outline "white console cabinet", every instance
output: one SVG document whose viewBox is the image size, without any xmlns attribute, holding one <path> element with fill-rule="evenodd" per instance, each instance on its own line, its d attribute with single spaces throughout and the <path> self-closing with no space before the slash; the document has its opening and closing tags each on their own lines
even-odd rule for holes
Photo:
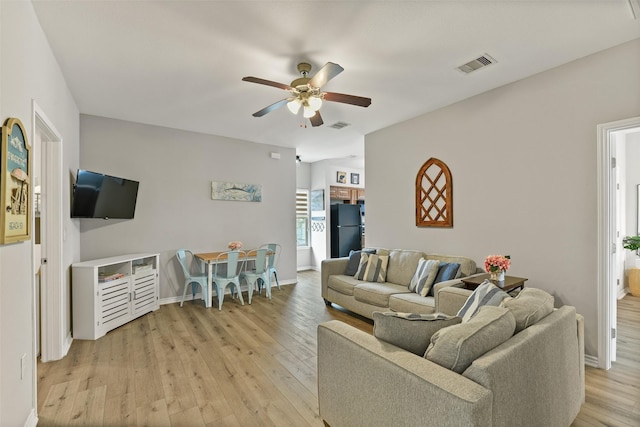
<svg viewBox="0 0 640 427">
<path fill-rule="evenodd" d="M 147 254 L 141 253 L 93 260 L 72 264 L 72 317 L 74 339 L 85 339 L 94 340 L 101 337 L 111 330 L 147 313 L 159 309 L 159 287 L 158 278 L 159 254 Z"/>
</svg>

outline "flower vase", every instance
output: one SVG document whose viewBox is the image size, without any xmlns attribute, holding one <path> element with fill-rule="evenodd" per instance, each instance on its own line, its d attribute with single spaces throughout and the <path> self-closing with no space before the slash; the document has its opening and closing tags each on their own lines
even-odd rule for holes
<svg viewBox="0 0 640 427">
<path fill-rule="evenodd" d="M 491 271 L 490 274 L 490 280 L 493 281 L 503 282 L 505 278 L 505 271 L 503 270 L 498 270 L 496 271 Z"/>
</svg>

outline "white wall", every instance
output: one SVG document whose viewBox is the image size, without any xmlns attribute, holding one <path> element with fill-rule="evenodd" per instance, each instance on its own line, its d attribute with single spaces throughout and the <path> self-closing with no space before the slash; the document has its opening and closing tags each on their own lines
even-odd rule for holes
<svg viewBox="0 0 640 427">
<path fill-rule="evenodd" d="M 571 304 L 585 317 L 586 354 L 597 355 L 597 319 L 596 128 L 598 124 L 640 115 L 640 40 L 635 40 L 368 135 L 365 141 L 367 220 L 367 245 L 404 248 L 470 256 L 480 264 L 488 254 L 508 254 L 512 256 L 511 274 L 529 278 L 527 285 L 544 289 L 553 294 L 558 305 Z M 454 227 L 445 229 L 415 227 L 415 177 L 423 163 L 431 157 L 439 158 L 449 166 L 453 177 Z M 465 78 L 481 78 L 479 73 Z"/>
<path fill-rule="evenodd" d="M 311 163 L 301 162 L 296 164 L 296 189 L 305 189 L 310 191 L 311 187 Z M 312 257 L 312 251 L 311 242 L 309 242 L 309 246 L 297 248 L 297 271 L 306 270 L 312 268 L 313 264 Z"/>
<path fill-rule="evenodd" d="M 1 47 L 0 82 L 0 114 L 3 122 L 9 117 L 17 117 L 23 122 L 29 141 L 33 140 L 32 101 L 34 99 L 64 138 L 63 154 L 64 170 L 76 170 L 78 162 L 78 133 L 79 121 L 78 110 L 46 40 L 30 2 L 0 2 L 0 43 Z M 0 426 L 34 425 L 36 404 L 33 398 L 35 390 L 35 356 L 33 350 L 34 329 L 32 305 L 34 299 L 32 265 L 32 241 L 0 246 Z M 63 215 L 65 219 L 66 239 L 63 243 L 64 252 L 63 261 L 66 268 L 76 259 L 79 252 L 79 235 L 69 217 L 69 195 L 67 190 L 63 196 Z M 20 358 L 26 354 L 25 376 L 20 379 Z M 67 291 L 62 296 L 62 305 L 69 306 L 68 279 L 64 287 Z M 70 331 L 69 318 L 65 317 L 63 321 L 65 330 Z"/>
<path fill-rule="evenodd" d="M 160 298 L 172 298 L 182 294 L 183 277 L 175 258 L 175 251 L 181 247 L 197 252 L 209 252 L 226 249 L 227 243 L 233 240 L 243 241 L 244 249 L 254 248 L 266 242 L 278 242 L 283 246 L 278 268 L 279 280 L 292 282 L 296 279 L 295 199 L 296 181 L 295 150 L 221 137 L 86 115 L 81 115 L 80 127 L 81 147 L 80 168 L 135 180 L 140 182 L 135 218 L 128 220 L 75 219 L 80 223 L 82 260 L 106 257 L 125 253 L 148 252 L 160 252 Z M 263 202 L 235 202 L 211 200 L 211 184 L 213 180 L 232 181 L 262 185 Z M 281 153 L 281 159 L 271 159 L 269 154 L 274 151 Z"/>
</svg>

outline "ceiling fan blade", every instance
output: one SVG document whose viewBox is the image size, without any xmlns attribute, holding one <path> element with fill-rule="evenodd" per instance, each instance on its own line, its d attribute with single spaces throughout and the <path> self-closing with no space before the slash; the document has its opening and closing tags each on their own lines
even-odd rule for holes
<svg viewBox="0 0 640 427">
<path fill-rule="evenodd" d="M 278 88 L 285 90 L 290 90 L 292 89 L 289 85 L 272 81 L 259 78 L 250 76 L 242 78 L 242 81 L 250 82 L 254 83 L 261 84 Z"/>
<path fill-rule="evenodd" d="M 272 111 L 277 109 L 287 104 L 290 100 L 291 99 L 287 98 L 279 101 L 266 107 L 259 111 L 253 114 L 251 114 L 255 117 L 261 117 Z"/>
<path fill-rule="evenodd" d="M 309 119 L 313 127 L 321 126 L 324 123 L 320 114 L 320 111 L 316 111 L 316 114 Z"/>
<path fill-rule="evenodd" d="M 368 107 L 371 103 L 371 99 L 369 98 L 357 96 L 338 93 L 330 92 L 324 92 L 322 97 L 324 100 L 349 104 L 364 107 Z"/>
<path fill-rule="evenodd" d="M 345 70 L 340 65 L 330 62 L 328 62 L 309 80 L 308 85 L 316 88 L 320 88 L 324 85 L 330 80 Z"/>
</svg>

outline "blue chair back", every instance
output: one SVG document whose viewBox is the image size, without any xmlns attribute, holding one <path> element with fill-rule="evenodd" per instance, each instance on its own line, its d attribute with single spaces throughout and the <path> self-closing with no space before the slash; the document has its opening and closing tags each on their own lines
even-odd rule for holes
<svg viewBox="0 0 640 427">
<path fill-rule="evenodd" d="M 185 278 L 191 278 L 192 276 L 187 259 L 187 254 L 190 254 L 192 261 L 196 259 L 192 252 L 184 249 L 176 250 L 176 256 L 183 270 Z"/>
<path fill-rule="evenodd" d="M 261 248 L 256 250 L 255 268 L 255 273 L 257 274 L 261 274 L 266 272 L 267 271 L 266 262 L 268 249 L 264 248 Z"/>
<path fill-rule="evenodd" d="M 225 252 L 218 255 L 216 264 L 214 264 L 215 268 L 214 275 L 225 279 L 237 277 L 240 273 L 245 263 L 246 253 L 243 251 L 234 250 Z M 218 267 L 226 264 L 226 271 L 224 275 L 219 272 Z"/>
<path fill-rule="evenodd" d="M 274 269 L 277 263 L 278 258 L 281 250 L 281 246 L 279 244 L 275 243 L 270 243 L 263 245 L 262 248 L 267 248 L 269 252 L 268 259 L 268 269 Z"/>
</svg>

